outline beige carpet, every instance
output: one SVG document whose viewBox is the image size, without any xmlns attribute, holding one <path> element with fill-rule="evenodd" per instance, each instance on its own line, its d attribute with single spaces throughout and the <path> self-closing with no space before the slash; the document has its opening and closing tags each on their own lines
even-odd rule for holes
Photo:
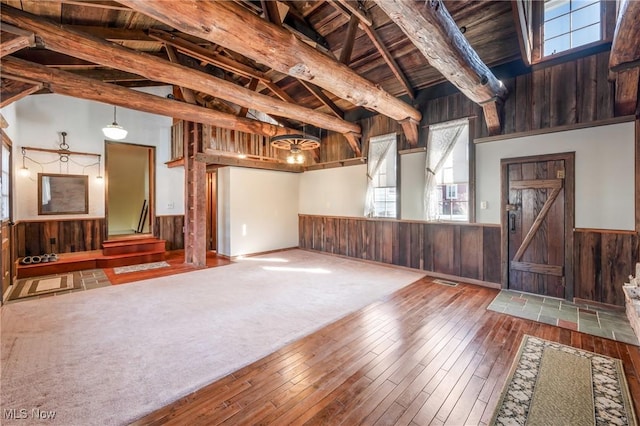
<svg viewBox="0 0 640 426">
<path fill-rule="evenodd" d="M 582 426 L 599 425 L 638 425 L 633 408 L 621 361 L 617 359 L 604 356 L 535 337 L 525 335 L 494 414 L 492 425 L 578 425 Z"/>
<path fill-rule="evenodd" d="M 46 423 L 64 425 L 125 424 L 169 403 L 298 339 L 419 279 L 422 274 L 298 250 L 293 250 L 247 259 L 231 265 L 56 297 L 5 305 L 1 309 L 1 409 L 6 410 L 16 409 L 56 411 L 55 419 Z"/>
</svg>

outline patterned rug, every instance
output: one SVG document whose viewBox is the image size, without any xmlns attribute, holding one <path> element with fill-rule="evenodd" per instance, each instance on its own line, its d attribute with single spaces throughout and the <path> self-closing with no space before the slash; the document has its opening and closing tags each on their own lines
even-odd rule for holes
<svg viewBox="0 0 640 426">
<path fill-rule="evenodd" d="M 552 424 L 565 425 L 638 425 L 624 374 L 622 361 L 535 337 L 525 335 L 513 364 L 492 420 L 492 425 L 548 425 Z"/>
<path fill-rule="evenodd" d="M 63 291 L 66 291 L 80 288 L 80 280 L 74 278 L 74 274 L 69 273 L 59 275 L 28 278 L 18 280 L 8 299 L 9 301 L 18 299 L 31 297 Z"/>
<path fill-rule="evenodd" d="M 148 270 L 161 268 L 170 266 L 170 264 L 165 261 L 155 262 L 128 266 L 118 267 L 113 268 L 115 274 L 135 272 Z"/>
</svg>

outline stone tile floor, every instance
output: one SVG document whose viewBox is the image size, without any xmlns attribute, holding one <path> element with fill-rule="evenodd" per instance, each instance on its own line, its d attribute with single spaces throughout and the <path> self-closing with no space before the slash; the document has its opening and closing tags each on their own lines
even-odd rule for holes
<svg viewBox="0 0 640 426">
<path fill-rule="evenodd" d="M 74 272 L 74 279 L 80 279 L 80 287 L 68 290 L 62 290 L 37 296 L 25 297 L 13 300 L 8 300 L 4 303 L 12 303 L 48 297 L 53 297 L 69 293 L 88 290 L 112 285 L 108 278 L 102 269 L 94 269 L 90 270 L 86 270 Z M 46 277 L 56 277 L 62 275 L 68 275 L 66 274 L 53 274 Z M 29 278 L 30 280 L 37 277 Z"/>
<path fill-rule="evenodd" d="M 494 311 L 561 327 L 640 346 L 638 339 L 631 327 L 624 311 L 607 310 L 602 308 L 589 305 L 577 305 L 564 300 L 508 290 L 501 290 L 500 292 L 488 307 L 488 309 Z"/>
</svg>

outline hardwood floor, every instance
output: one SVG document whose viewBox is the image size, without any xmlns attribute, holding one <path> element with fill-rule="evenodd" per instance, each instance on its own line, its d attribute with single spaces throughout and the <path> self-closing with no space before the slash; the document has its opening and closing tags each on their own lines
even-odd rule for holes
<svg viewBox="0 0 640 426">
<path fill-rule="evenodd" d="M 114 268 L 104 268 L 104 271 L 111 283 L 115 285 L 127 283 L 176 274 L 192 271 L 198 269 L 197 267 L 184 263 L 184 250 L 165 251 L 164 260 L 170 265 L 169 267 L 119 274 L 114 274 Z M 229 259 L 219 256 L 214 252 L 208 251 L 206 266 L 208 268 L 227 265 L 231 263 Z"/>
<path fill-rule="evenodd" d="M 637 413 L 640 406 L 640 354 L 639 347 L 485 310 L 498 291 L 462 283 L 455 288 L 436 284 L 425 278 L 288 346 L 137 421 L 136 425 L 159 424 L 194 425 L 235 424 L 344 424 L 391 425 L 488 424 L 523 335 L 528 334 L 621 359 Z"/>
</svg>

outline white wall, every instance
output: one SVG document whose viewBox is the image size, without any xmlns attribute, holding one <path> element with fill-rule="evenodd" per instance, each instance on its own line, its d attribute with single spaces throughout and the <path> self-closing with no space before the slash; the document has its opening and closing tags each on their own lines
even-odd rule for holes
<svg viewBox="0 0 640 426">
<path fill-rule="evenodd" d="M 300 196 L 299 213 L 313 215 L 342 216 L 363 217 L 367 183 L 367 164 L 304 172 L 300 177 Z"/>
<path fill-rule="evenodd" d="M 15 118 L 5 116 L 11 127 L 15 127 L 13 154 L 15 172 L 21 167 L 20 146 L 58 149 L 62 139 L 59 132 L 66 131 L 70 150 L 100 154 L 104 157 L 104 137 L 100 129 L 113 121 L 113 106 L 54 94 L 28 96 L 15 103 Z M 117 107 L 117 122 L 130 132 L 122 142 L 156 146 L 156 215 L 183 214 L 184 180 L 182 168 L 168 169 L 164 163 L 170 159 L 171 118 Z M 30 179 L 14 175 L 14 190 L 15 220 L 43 219 L 37 213 L 37 187 L 36 176 L 37 172 L 60 173 L 59 163 L 43 165 L 43 171 L 37 164 L 27 163 L 32 172 Z M 104 187 L 95 179 L 97 166 L 85 169 L 90 181 L 89 198 L 89 215 L 48 215 L 46 219 L 104 216 Z M 152 87 L 140 90 L 163 97 L 171 92 L 169 87 Z M 49 162 L 57 158 L 51 154 L 28 152 L 28 155 L 41 162 Z M 72 156 L 73 160 L 84 165 L 95 161 L 95 157 Z M 73 174 L 83 174 L 82 167 L 70 163 L 68 173 Z M 62 171 L 67 174 L 66 166 Z"/>
<path fill-rule="evenodd" d="M 401 218 L 407 220 L 424 220 L 424 190 L 425 174 L 426 152 L 418 152 L 416 153 L 404 154 L 400 156 L 401 162 Z"/>
<path fill-rule="evenodd" d="M 219 170 L 218 179 L 218 226 L 219 232 L 218 245 L 219 253 L 228 256 L 238 256 L 298 246 L 298 214 L 299 174 L 255 169 L 228 167 Z"/>
<path fill-rule="evenodd" d="M 477 221 L 481 223 L 500 223 L 500 159 L 507 158 L 576 151 L 575 193 L 575 228 L 586 228 L 630 230 L 635 229 L 634 216 L 635 212 L 634 197 L 634 122 L 618 124 L 483 143 L 476 145 L 477 211 Z M 482 211 L 479 204 L 483 201 L 488 202 L 488 209 Z"/>
</svg>

